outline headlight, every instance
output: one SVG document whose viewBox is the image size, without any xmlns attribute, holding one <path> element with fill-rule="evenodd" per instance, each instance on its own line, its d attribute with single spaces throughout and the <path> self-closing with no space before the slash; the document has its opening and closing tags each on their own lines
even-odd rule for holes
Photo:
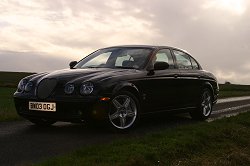
<svg viewBox="0 0 250 166">
<path fill-rule="evenodd" d="M 32 89 L 33 85 L 33 82 L 29 81 L 25 86 L 24 90 L 27 92 L 28 92 Z"/>
<path fill-rule="evenodd" d="M 92 93 L 94 88 L 93 84 L 90 82 L 86 82 L 82 84 L 80 88 L 80 94 L 83 95 L 88 95 Z"/>
<path fill-rule="evenodd" d="M 65 93 L 68 94 L 68 95 L 73 93 L 74 91 L 74 87 L 75 89 L 74 84 L 66 84 L 64 90 Z"/>
<path fill-rule="evenodd" d="M 25 87 L 28 82 L 28 80 L 27 79 L 23 79 L 19 82 L 18 86 L 18 90 L 19 92 L 24 91 Z"/>
</svg>

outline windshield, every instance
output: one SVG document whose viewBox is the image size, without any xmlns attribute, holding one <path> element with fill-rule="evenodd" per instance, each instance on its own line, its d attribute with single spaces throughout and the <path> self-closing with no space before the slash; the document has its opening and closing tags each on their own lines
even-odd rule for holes
<svg viewBox="0 0 250 166">
<path fill-rule="evenodd" d="M 85 58 L 80 61 L 75 67 L 76 68 L 116 68 L 139 69 L 143 68 L 147 60 L 150 53 L 151 53 L 152 49 L 146 48 L 125 48 L 121 47 L 123 48 L 113 48 L 101 49 L 91 54 Z"/>
</svg>

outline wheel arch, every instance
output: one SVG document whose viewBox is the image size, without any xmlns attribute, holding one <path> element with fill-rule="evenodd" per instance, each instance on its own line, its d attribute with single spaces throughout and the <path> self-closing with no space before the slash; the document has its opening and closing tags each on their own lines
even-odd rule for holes
<svg viewBox="0 0 250 166">
<path fill-rule="evenodd" d="M 113 89 L 112 94 L 113 95 L 115 95 L 117 92 L 122 91 L 127 91 L 131 93 L 136 96 L 140 103 L 141 101 L 141 97 L 139 89 L 132 83 L 128 82 L 124 82 L 124 83 L 119 84 Z"/>
<path fill-rule="evenodd" d="M 204 82 L 203 87 L 202 85 L 202 90 L 206 89 L 207 87 L 208 91 L 209 89 L 212 94 L 212 100 L 214 101 L 215 100 L 214 95 L 214 89 L 211 83 L 209 82 Z"/>
</svg>

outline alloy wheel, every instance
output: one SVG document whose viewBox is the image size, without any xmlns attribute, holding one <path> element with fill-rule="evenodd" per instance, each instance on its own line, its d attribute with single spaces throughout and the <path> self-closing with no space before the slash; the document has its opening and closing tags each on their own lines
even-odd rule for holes
<svg viewBox="0 0 250 166">
<path fill-rule="evenodd" d="M 205 91 L 202 97 L 202 101 L 201 105 L 202 109 L 202 112 L 205 117 L 209 116 L 212 110 L 212 105 L 211 96 L 209 92 L 207 91 Z"/>
<path fill-rule="evenodd" d="M 128 95 L 124 95 L 119 95 L 113 98 L 112 103 L 112 108 L 110 112 L 109 113 L 109 119 L 112 125 L 117 128 L 120 129 L 125 129 L 131 127 L 135 121 L 137 116 L 137 107 L 136 103 L 134 99 Z"/>
</svg>

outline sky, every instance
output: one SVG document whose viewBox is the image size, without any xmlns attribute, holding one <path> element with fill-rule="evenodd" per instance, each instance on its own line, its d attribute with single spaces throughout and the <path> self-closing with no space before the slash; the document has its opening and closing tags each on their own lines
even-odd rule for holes
<svg viewBox="0 0 250 166">
<path fill-rule="evenodd" d="M 188 51 L 191 55 L 196 58 L 204 69 L 213 72 L 221 84 L 226 81 L 239 84 L 250 84 L 250 2 L 246 0 L 158 0 L 151 1 L 147 0 L 107 0 L 103 1 L 97 0 L 0 0 L 0 71 L 15 71 L 36 72 L 49 71 L 67 68 L 70 61 L 76 60 L 78 61 L 90 53 L 100 48 L 117 45 L 143 44 L 154 45 L 162 45 L 178 47 Z"/>
</svg>

